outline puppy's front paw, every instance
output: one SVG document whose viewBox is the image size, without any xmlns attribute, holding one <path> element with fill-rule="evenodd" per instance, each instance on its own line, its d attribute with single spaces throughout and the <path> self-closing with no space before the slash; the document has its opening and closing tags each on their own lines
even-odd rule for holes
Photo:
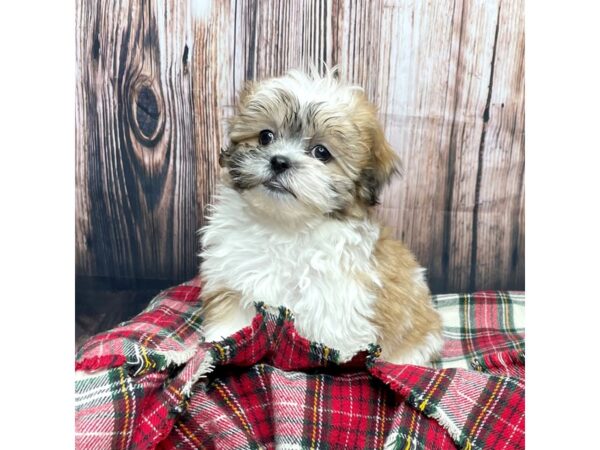
<svg viewBox="0 0 600 450">
<path fill-rule="evenodd" d="M 241 296 L 238 292 L 230 290 L 221 290 L 205 294 L 203 300 L 204 304 L 203 309 L 203 315 L 204 317 L 203 326 L 205 342 L 215 342 L 220 341 L 234 334 L 238 331 L 250 325 L 256 312 L 243 307 L 241 303 Z"/>
<path fill-rule="evenodd" d="M 431 332 L 425 336 L 421 343 L 415 346 L 409 346 L 396 349 L 382 348 L 381 359 L 398 365 L 407 364 L 423 366 L 430 366 L 431 361 L 438 356 L 443 346 L 443 340 L 439 332 Z"/>
<path fill-rule="evenodd" d="M 214 326 L 204 328 L 204 342 L 218 342 L 234 334 L 239 330 L 233 327 L 221 326 L 227 324 L 213 324 Z"/>
</svg>

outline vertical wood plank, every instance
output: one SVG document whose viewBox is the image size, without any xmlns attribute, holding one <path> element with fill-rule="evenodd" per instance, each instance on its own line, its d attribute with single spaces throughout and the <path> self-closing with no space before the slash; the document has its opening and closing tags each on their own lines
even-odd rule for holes
<svg viewBox="0 0 600 450">
<path fill-rule="evenodd" d="M 77 175 L 77 274 L 122 278 L 182 279 L 195 273 L 194 229 L 196 225 L 195 146 L 193 129 L 191 83 L 189 71 L 184 71 L 182 56 L 189 29 L 186 25 L 187 4 L 176 2 L 133 1 L 129 2 L 96 2 L 86 1 L 77 3 L 77 67 Z"/>
<path fill-rule="evenodd" d="M 477 202 L 475 257 L 472 273 L 472 287 L 485 286 L 489 289 L 501 289 L 505 286 L 512 286 L 517 289 L 524 289 L 524 148 L 524 33 L 523 2 L 519 0 L 502 1 L 499 11 L 499 24 L 490 99 L 484 118 L 485 135 L 481 141 L 480 168 L 481 174 Z"/>
<path fill-rule="evenodd" d="M 457 59 L 458 66 L 456 79 L 454 105 L 452 112 L 448 111 L 451 131 L 448 146 L 447 188 L 444 209 L 444 243 L 442 251 L 442 263 L 440 275 L 443 279 L 442 291 L 468 291 L 472 289 L 471 276 L 474 263 L 473 248 L 476 238 L 477 197 L 480 169 L 480 146 L 484 128 L 484 118 L 489 99 L 494 58 L 497 45 L 498 11 L 498 1 L 471 1 L 464 2 L 461 17 L 461 31 Z"/>
<path fill-rule="evenodd" d="M 322 61 L 331 65 L 329 48 L 331 20 L 331 3 L 324 0 L 273 2 L 249 0 L 237 2 L 236 18 L 235 63 L 235 82 L 236 90 L 241 89 L 245 81 L 281 75 L 293 68 L 308 69 L 311 64 L 319 65 Z"/>
<path fill-rule="evenodd" d="M 232 76 L 235 71 L 234 54 L 235 18 L 235 1 L 223 2 L 196 2 L 191 16 L 193 35 L 190 45 L 190 69 L 193 79 L 194 126 L 196 139 L 196 186 L 198 195 L 196 200 L 197 216 L 196 228 L 199 230 L 205 223 L 209 205 L 215 190 L 218 173 L 218 155 L 221 147 L 226 145 L 225 140 L 226 127 L 225 118 L 231 115 L 234 106 L 235 90 Z M 195 251 L 199 250 L 199 242 L 196 242 Z"/>
</svg>

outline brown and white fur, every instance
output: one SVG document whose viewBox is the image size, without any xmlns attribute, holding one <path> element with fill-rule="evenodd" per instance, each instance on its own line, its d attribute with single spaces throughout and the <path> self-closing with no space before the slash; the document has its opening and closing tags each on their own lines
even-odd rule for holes
<svg viewBox="0 0 600 450">
<path fill-rule="evenodd" d="M 339 350 L 343 361 L 374 343 L 381 345 L 383 358 L 396 363 L 426 364 L 441 347 L 441 321 L 430 300 L 424 272 L 408 249 L 400 242 L 391 238 L 375 221 L 372 210 L 384 185 L 397 170 L 400 161 L 385 138 L 374 107 L 367 99 L 361 88 L 341 83 L 333 70 L 323 76 L 292 71 L 282 77 L 249 84 L 241 94 L 235 115 L 229 122 L 229 145 L 220 155 L 221 179 L 207 226 L 202 229 L 202 271 L 206 341 L 217 341 L 249 325 L 256 312 L 254 302 L 261 301 L 270 306 L 282 305 L 293 311 L 298 332 L 305 337 Z"/>
</svg>

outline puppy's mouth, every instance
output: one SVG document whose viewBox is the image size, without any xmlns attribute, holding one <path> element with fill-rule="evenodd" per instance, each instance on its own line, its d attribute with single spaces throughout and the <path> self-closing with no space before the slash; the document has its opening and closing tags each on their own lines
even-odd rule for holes
<svg viewBox="0 0 600 450">
<path fill-rule="evenodd" d="M 295 198 L 297 198 L 293 191 L 292 191 L 287 187 L 285 186 L 280 182 L 276 180 L 269 180 L 262 183 L 264 187 L 268 190 L 272 192 L 288 195 L 288 194 L 294 197 Z"/>
</svg>

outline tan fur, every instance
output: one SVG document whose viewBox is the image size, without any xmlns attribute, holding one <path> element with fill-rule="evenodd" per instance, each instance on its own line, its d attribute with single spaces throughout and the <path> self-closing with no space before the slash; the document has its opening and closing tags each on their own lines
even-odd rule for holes
<svg viewBox="0 0 600 450">
<path fill-rule="evenodd" d="M 396 361 L 405 360 L 407 354 L 417 348 L 427 345 L 426 339 L 431 335 L 441 339 L 441 331 L 442 323 L 439 315 L 432 305 L 430 299 L 430 293 L 426 284 L 415 281 L 415 275 L 420 267 L 411 252 L 399 241 L 390 238 L 387 230 L 383 230 L 382 235 L 376 245 L 373 258 L 374 263 L 382 284 L 381 288 L 371 286 L 377 295 L 377 301 L 375 305 L 376 314 L 373 319 L 380 331 L 380 339 L 378 343 L 382 348 L 382 357 L 387 360 Z"/>
<path fill-rule="evenodd" d="M 202 314 L 205 322 L 219 322 L 227 318 L 234 309 L 239 308 L 239 303 L 241 296 L 238 292 L 228 289 L 220 289 L 217 290 L 205 292 L 203 294 Z"/>
</svg>

